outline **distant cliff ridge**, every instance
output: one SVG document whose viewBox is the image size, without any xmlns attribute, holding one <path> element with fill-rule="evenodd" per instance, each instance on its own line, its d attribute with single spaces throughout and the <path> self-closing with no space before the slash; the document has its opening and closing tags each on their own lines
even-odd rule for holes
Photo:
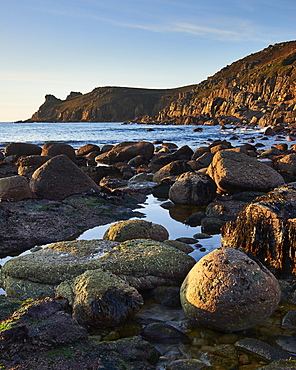
<svg viewBox="0 0 296 370">
<path fill-rule="evenodd" d="M 172 89 L 163 90 L 117 87 L 100 87 L 87 94 L 71 92 L 65 100 L 58 99 L 52 95 L 47 95 L 44 103 L 29 121 L 55 121 L 59 122 L 92 121 L 114 121 L 130 121 L 146 123 L 181 124 L 216 124 L 231 123 L 258 124 L 262 126 L 287 124 L 291 125 L 296 124 L 296 40 L 272 45 L 259 52 L 250 55 L 227 66 L 215 74 L 199 84 Z"/>
<path fill-rule="evenodd" d="M 160 90 L 156 89 L 147 89 L 123 87 L 102 87 L 96 88 L 89 93 L 83 94 L 75 92 L 71 92 L 65 100 L 61 100 L 52 95 L 46 95 L 45 101 L 33 115 L 29 121 L 74 122 L 82 121 L 105 122 L 117 122 L 135 119 L 136 117 L 157 115 L 159 111 L 163 109 L 178 97 L 178 93 L 187 91 L 193 88 L 193 86 L 190 86 L 181 88 Z"/>
</svg>

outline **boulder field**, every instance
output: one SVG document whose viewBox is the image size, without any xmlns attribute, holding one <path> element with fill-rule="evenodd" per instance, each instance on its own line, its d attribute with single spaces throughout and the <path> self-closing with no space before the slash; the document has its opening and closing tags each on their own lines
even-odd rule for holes
<svg viewBox="0 0 296 370">
<path fill-rule="evenodd" d="M 295 305 L 295 204 L 296 194 L 295 146 L 277 145 L 268 150 L 262 150 L 248 143 L 234 149 L 227 141 L 217 141 L 193 151 L 187 145 L 179 149 L 171 143 L 126 142 L 102 148 L 89 144 L 75 151 L 67 144 L 47 143 L 42 147 L 12 143 L 4 150 L 0 164 L 0 255 L 4 256 L 27 249 L 37 244 L 53 243 L 43 249 L 11 259 L 1 267 L 1 284 L 9 296 L 0 301 L 0 352 L 3 366 L 11 366 L 11 357 L 24 364 L 34 363 L 34 348 L 41 346 L 43 354 L 50 349 L 64 348 L 57 367 L 65 365 L 65 351 L 75 343 L 80 343 L 72 353 L 78 364 L 89 350 L 99 354 L 103 367 L 109 361 L 112 368 L 154 369 L 160 355 L 165 359 L 164 352 L 157 352 L 147 341 L 161 342 L 174 340 L 194 344 L 196 354 L 174 355 L 166 368 L 205 368 L 209 366 L 232 369 L 253 363 L 259 352 L 264 366 L 273 361 L 289 359 L 291 334 L 295 327 L 291 308 L 285 311 L 290 314 L 276 334 L 286 336 L 283 340 L 266 341 L 268 337 L 262 328 L 260 338 L 255 339 L 247 330 L 275 324 L 267 320 L 277 310 L 281 297 Z M 202 225 L 202 232 L 222 233 L 222 246 L 196 262 L 190 255 L 192 241 L 169 240 L 169 234 L 163 226 L 139 219 L 123 220 L 137 215 L 131 209 L 145 200 L 150 193 L 169 200 L 164 204 L 173 215 L 179 207 L 196 207 L 184 222 L 191 226 Z M 152 297 L 163 306 L 177 307 L 184 328 L 180 332 L 168 322 L 163 325 L 145 317 L 146 297 Z M 109 228 L 101 239 L 86 241 L 64 241 L 76 232 L 115 220 L 121 220 Z M 117 346 L 107 347 L 113 354 L 106 358 L 105 349 L 87 344 L 86 340 L 93 330 L 100 331 L 100 340 L 120 339 Z M 192 326 L 215 330 L 235 337 L 220 342 L 196 335 Z M 138 325 L 136 336 L 120 334 L 120 328 L 128 324 Z M 135 355 L 124 357 L 122 350 L 125 336 L 132 337 L 129 348 Z M 57 333 L 50 322 L 58 323 Z M 273 355 L 262 355 L 267 348 Z M 40 318 L 37 323 L 30 320 L 34 316 Z M 146 356 L 139 350 L 147 346 Z M 16 351 L 9 346 L 13 341 Z"/>
</svg>

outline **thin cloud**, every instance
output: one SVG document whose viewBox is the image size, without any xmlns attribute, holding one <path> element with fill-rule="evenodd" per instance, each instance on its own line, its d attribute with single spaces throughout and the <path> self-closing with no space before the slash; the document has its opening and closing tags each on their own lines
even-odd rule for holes
<svg viewBox="0 0 296 370">
<path fill-rule="evenodd" d="M 144 25 L 136 24 L 120 23 L 111 21 L 119 26 L 142 29 L 147 31 L 161 33 L 183 33 L 218 40 L 227 41 L 254 40 L 254 27 L 248 22 L 242 22 L 237 25 L 236 22 L 232 22 L 235 29 L 226 29 L 222 28 L 210 27 L 199 25 L 194 24 L 186 22 L 179 22 L 173 23 L 169 25 Z"/>
</svg>

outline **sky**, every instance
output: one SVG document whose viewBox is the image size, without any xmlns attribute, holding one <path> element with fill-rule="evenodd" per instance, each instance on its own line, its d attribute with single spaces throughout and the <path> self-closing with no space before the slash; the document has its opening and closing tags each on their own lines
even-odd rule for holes
<svg viewBox="0 0 296 370">
<path fill-rule="evenodd" d="M 225 66 L 252 53 L 259 51 L 272 44 L 296 39 L 296 0 L 180 0 L 0 0 L 0 122 L 23 120 L 30 118 L 43 102 L 46 94 L 52 94 L 63 100 L 72 91 L 87 93 L 100 86 L 122 86 L 152 88 L 171 88 L 199 83 L 215 73 Z"/>
</svg>

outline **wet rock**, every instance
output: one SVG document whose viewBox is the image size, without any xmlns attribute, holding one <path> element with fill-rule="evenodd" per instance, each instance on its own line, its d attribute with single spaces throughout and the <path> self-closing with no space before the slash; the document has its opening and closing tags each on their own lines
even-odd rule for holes
<svg viewBox="0 0 296 370">
<path fill-rule="evenodd" d="M 185 243 L 178 240 L 165 240 L 164 243 L 169 245 L 187 254 L 191 253 L 194 249 L 194 248 L 190 246 L 191 245 Z M 195 241 L 196 243 L 196 240 Z"/>
<path fill-rule="evenodd" d="M 4 151 L 6 156 L 7 157 L 12 155 L 23 156 L 36 155 L 40 155 L 42 150 L 40 147 L 34 144 L 18 142 L 14 142 L 7 145 Z"/>
<path fill-rule="evenodd" d="M 207 327 L 225 331 L 234 331 L 241 330 L 255 326 L 271 315 L 277 308 L 280 298 L 281 292 L 277 281 L 273 275 L 263 266 L 258 264 L 244 253 L 235 248 L 219 248 L 210 253 L 197 262 L 188 274 L 182 285 L 180 294 L 182 306 L 185 313 L 195 324 L 203 327 Z"/>
<path fill-rule="evenodd" d="M 272 338 L 272 342 L 278 347 L 287 352 L 290 354 L 296 355 L 296 337 L 294 336 L 287 336 L 281 335 L 283 336 L 278 336 L 274 338 Z"/>
<path fill-rule="evenodd" d="M 30 178 L 36 169 L 43 165 L 46 161 L 50 159 L 52 157 L 47 156 L 31 155 L 29 156 L 23 156 L 19 158 L 17 162 L 18 166 L 18 174 Z"/>
<path fill-rule="evenodd" d="M 151 160 L 154 150 L 154 146 L 152 143 L 141 141 L 137 142 L 123 142 L 116 145 L 110 150 L 108 152 L 98 155 L 95 160 L 99 163 L 112 164 L 119 162 L 128 161 L 137 156 L 141 155 L 147 160 Z"/>
<path fill-rule="evenodd" d="M 206 205 L 210 203 L 215 197 L 217 188 L 213 180 L 209 176 L 205 175 L 200 175 L 196 173 L 192 172 L 186 172 L 177 177 L 176 181 L 171 187 L 169 191 L 169 199 L 173 201 L 176 204 L 201 205 Z"/>
<path fill-rule="evenodd" d="M 32 194 L 28 181 L 26 177 L 17 175 L 17 176 L 8 177 L 0 179 L 0 199 L 4 200 L 17 201 L 24 199 L 32 198 Z"/>
<path fill-rule="evenodd" d="M 219 218 L 223 220 L 228 220 L 235 219 L 239 213 L 247 203 L 245 201 L 235 200 L 221 200 L 223 201 L 218 201 L 208 204 L 208 205 L 205 212 L 206 217 L 214 217 Z"/>
<path fill-rule="evenodd" d="M 103 239 L 108 240 L 112 240 L 120 242 L 133 239 L 151 239 L 159 241 L 163 241 L 168 239 L 169 235 L 167 230 L 161 225 L 150 222 L 143 220 L 127 220 L 125 221 L 121 221 L 114 224 L 109 227 L 104 234 Z"/>
<path fill-rule="evenodd" d="M 179 308 L 181 307 L 180 298 L 180 288 L 175 286 L 158 286 L 151 291 L 152 296 L 155 300 L 158 303 L 166 307 Z"/>
<path fill-rule="evenodd" d="M 192 214 L 183 222 L 186 224 L 192 226 L 200 225 L 201 224 L 201 220 L 206 217 L 206 214 L 204 212 L 200 211 Z"/>
<path fill-rule="evenodd" d="M 202 232 L 205 233 L 209 232 L 210 233 L 219 234 L 221 230 L 221 229 L 225 224 L 226 221 L 221 220 L 220 218 L 214 217 L 206 217 L 201 220 L 201 222 Z"/>
<path fill-rule="evenodd" d="M 21 342 L 25 340 L 33 341 L 42 344 L 50 343 L 51 344 L 73 343 L 79 340 L 87 338 L 87 330 L 83 327 L 79 326 L 75 320 L 68 314 L 63 311 L 63 309 L 58 300 L 54 300 L 47 298 L 46 299 L 29 303 L 25 302 L 23 306 L 12 314 L 8 319 L 4 320 L 3 324 L 4 330 L 0 331 L 1 339 L 1 346 L 4 347 L 9 343 L 16 342 Z"/>
<path fill-rule="evenodd" d="M 30 183 L 30 187 L 32 191 L 38 198 L 42 198 L 54 200 L 61 200 L 71 195 L 86 192 L 91 189 L 99 193 L 100 189 L 99 186 L 91 179 L 65 155 L 59 155 L 49 160 L 35 171 L 32 176 Z"/>
<path fill-rule="evenodd" d="M 222 344 L 215 346 L 201 346 L 200 351 L 202 352 L 201 359 L 203 361 L 211 366 L 216 367 L 221 367 L 225 369 L 235 369 L 238 365 L 238 356 L 236 348 L 232 345 L 226 344 Z"/>
<path fill-rule="evenodd" d="M 166 178 L 162 180 L 152 189 L 152 195 L 157 198 L 168 198 L 169 190 L 174 181 L 170 180 L 172 179 Z"/>
<path fill-rule="evenodd" d="M 296 243 L 295 225 L 296 213 L 295 207 L 296 197 L 296 187 L 292 185 L 290 186 L 283 186 L 272 191 L 266 195 L 257 198 L 246 206 L 239 214 L 236 220 L 228 222 L 222 231 L 222 245 L 232 247 L 239 247 L 251 253 L 255 256 L 273 272 L 277 277 L 282 278 L 293 277 L 295 272 L 295 263 L 294 250 Z"/>
<path fill-rule="evenodd" d="M 270 345 L 260 340 L 253 338 L 244 338 L 235 343 L 235 346 L 240 349 L 241 349 L 258 356 L 266 360 L 272 361 L 284 359 L 289 359 L 289 357 L 288 353 L 280 349 Z"/>
<path fill-rule="evenodd" d="M 1 269 L 2 282 L 6 293 L 19 299 L 36 298 L 54 297 L 56 287 L 62 282 L 73 278 L 88 270 L 96 269 L 94 261 L 117 245 L 117 242 L 98 240 L 90 240 L 88 241 L 70 241 L 58 242 L 46 247 L 39 251 L 14 258 L 5 263 Z"/>
<path fill-rule="evenodd" d="M 193 235 L 194 238 L 199 240 L 200 239 L 207 239 L 212 238 L 212 236 L 208 234 L 202 233 L 198 233 Z"/>
<path fill-rule="evenodd" d="M 67 280 L 59 285 L 56 290 L 56 295 L 66 297 L 72 307 L 72 316 L 79 324 L 94 327 L 108 327 L 117 325 L 123 322 L 130 316 L 138 312 L 143 304 L 143 299 L 136 289 L 130 286 L 123 280 L 111 273 L 100 270 L 91 270 L 84 273 L 71 281 Z"/>
<path fill-rule="evenodd" d="M 295 360 L 277 360 L 279 361 L 274 361 L 269 364 L 269 365 L 258 368 L 258 370 L 296 370 L 296 364 Z"/>
<path fill-rule="evenodd" d="M 290 329 L 296 329 L 296 310 L 295 310 L 288 312 L 285 316 L 282 321 L 282 327 Z"/>
<path fill-rule="evenodd" d="M 168 177 L 176 176 L 189 171 L 191 170 L 190 166 L 184 161 L 182 160 L 178 160 L 170 163 L 166 165 L 160 169 L 155 173 L 152 180 L 159 183 L 162 180 Z"/>
<path fill-rule="evenodd" d="M 165 341 L 176 342 L 182 341 L 189 342 L 189 338 L 184 333 L 170 325 L 167 324 L 163 322 L 157 322 L 149 324 L 142 329 L 141 334 L 143 338 L 147 339 L 152 340 L 155 342 L 161 342 Z"/>
<path fill-rule="evenodd" d="M 220 192 L 236 192 L 249 190 L 256 191 L 268 191 L 284 183 L 283 177 L 275 170 L 253 158 L 242 153 L 232 151 L 224 150 L 216 153 L 211 164 L 208 168 L 207 173 L 215 182 Z"/>
<path fill-rule="evenodd" d="M 176 239 L 177 241 L 187 244 L 193 244 L 197 242 L 198 241 L 194 238 L 184 237 L 180 237 Z"/>
<path fill-rule="evenodd" d="M 169 363 L 166 367 L 167 370 L 197 370 L 204 369 L 205 365 L 205 363 L 197 359 L 178 359 L 180 360 L 176 360 Z"/>
<path fill-rule="evenodd" d="M 63 143 L 56 143 L 48 142 L 43 145 L 41 155 L 44 156 L 50 156 L 52 157 L 60 155 L 64 155 L 68 157 L 71 161 L 75 162 L 76 158 L 75 151 L 73 147 L 71 145 Z"/>
</svg>

